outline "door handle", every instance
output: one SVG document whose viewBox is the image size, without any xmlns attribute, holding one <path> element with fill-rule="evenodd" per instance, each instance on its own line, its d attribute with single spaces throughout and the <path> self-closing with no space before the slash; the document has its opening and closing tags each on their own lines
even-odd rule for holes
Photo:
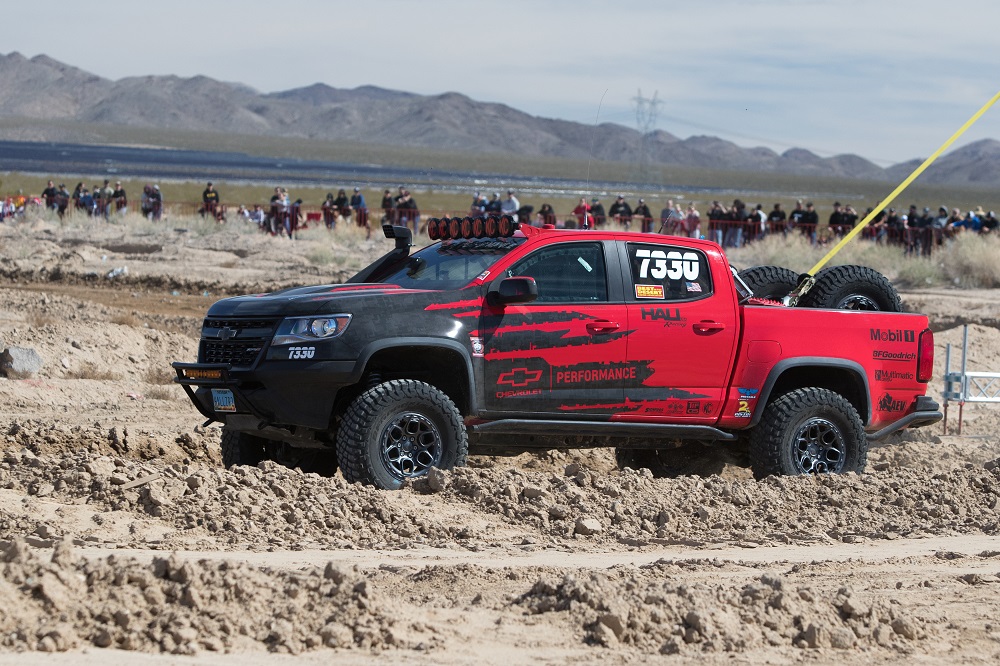
<svg viewBox="0 0 1000 666">
<path fill-rule="evenodd" d="M 725 324 L 713 321 L 704 320 L 693 324 L 693 329 L 698 333 L 711 333 L 721 331 L 725 329 Z"/>
<path fill-rule="evenodd" d="M 607 320 L 598 320 L 589 322 L 586 325 L 587 330 L 592 334 L 597 334 L 610 333 L 621 328 L 619 323 Z"/>
</svg>

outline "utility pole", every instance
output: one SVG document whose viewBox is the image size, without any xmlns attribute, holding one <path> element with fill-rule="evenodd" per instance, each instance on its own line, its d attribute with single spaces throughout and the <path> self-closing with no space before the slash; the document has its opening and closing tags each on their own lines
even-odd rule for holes
<svg viewBox="0 0 1000 666">
<path fill-rule="evenodd" d="M 650 179 L 650 157 L 647 145 L 650 133 L 655 129 L 658 116 L 658 108 L 661 102 L 658 98 L 658 91 L 654 92 L 652 98 L 647 98 L 643 96 L 641 89 L 638 89 L 637 96 L 632 98 L 636 115 L 636 128 L 640 134 L 637 159 L 631 180 L 646 182 Z"/>
</svg>

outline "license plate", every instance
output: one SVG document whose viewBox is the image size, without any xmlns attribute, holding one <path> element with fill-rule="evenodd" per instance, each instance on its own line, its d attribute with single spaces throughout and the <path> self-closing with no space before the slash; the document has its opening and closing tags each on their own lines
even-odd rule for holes
<svg viewBox="0 0 1000 666">
<path fill-rule="evenodd" d="M 213 406 L 216 412 L 236 412 L 234 395 L 230 389 L 212 389 Z"/>
</svg>

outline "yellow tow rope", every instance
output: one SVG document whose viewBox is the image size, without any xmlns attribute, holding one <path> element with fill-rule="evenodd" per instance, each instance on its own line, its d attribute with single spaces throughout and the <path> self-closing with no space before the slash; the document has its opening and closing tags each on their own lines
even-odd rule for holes
<svg viewBox="0 0 1000 666">
<path fill-rule="evenodd" d="M 863 230 L 876 216 L 883 209 L 906 189 L 912 182 L 964 133 L 991 107 L 1000 99 L 1000 92 L 998 92 L 971 117 L 945 142 L 929 157 L 921 164 L 894 190 L 855 227 L 845 236 L 816 264 L 810 270 L 808 275 L 813 276 L 851 240 Z M 796 302 L 815 281 L 810 279 L 803 282 L 791 295 Z"/>
</svg>

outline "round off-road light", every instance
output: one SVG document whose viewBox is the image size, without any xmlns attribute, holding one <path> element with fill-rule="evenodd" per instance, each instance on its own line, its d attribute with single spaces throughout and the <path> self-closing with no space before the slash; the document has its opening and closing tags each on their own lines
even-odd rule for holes
<svg viewBox="0 0 1000 666">
<path fill-rule="evenodd" d="M 430 218 L 427 223 L 427 228 L 426 226 L 428 237 L 432 240 L 437 240 L 440 238 L 439 227 L 439 218 Z"/>
<path fill-rule="evenodd" d="M 498 233 L 500 237 L 509 237 L 513 235 L 515 227 L 512 217 L 508 215 L 502 215 L 499 220 L 498 225 Z"/>
<path fill-rule="evenodd" d="M 452 217 L 449 222 L 448 227 L 448 236 L 453 239 L 461 238 L 461 224 L 462 220 L 458 217 Z"/>
<path fill-rule="evenodd" d="M 473 221 L 471 217 L 465 217 L 461 223 L 461 234 L 462 238 L 468 239 L 473 237 Z"/>
<path fill-rule="evenodd" d="M 485 235 L 490 238 L 497 238 L 499 235 L 499 222 L 497 216 L 491 215 L 487 217 L 485 224 Z"/>
</svg>

